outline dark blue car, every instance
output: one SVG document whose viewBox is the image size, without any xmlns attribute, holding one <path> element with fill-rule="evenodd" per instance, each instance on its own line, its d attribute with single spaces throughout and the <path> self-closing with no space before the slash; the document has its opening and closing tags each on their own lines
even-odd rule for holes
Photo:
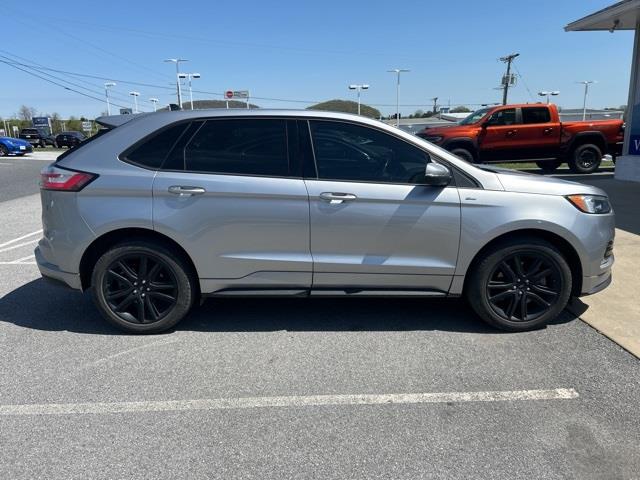
<svg viewBox="0 0 640 480">
<path fill-rule="evenodd" d="M 33 148 L 31 144 L 25 140 L 8 137 L 0 137 L 0 156 L 6 156 L 11 154 L 18 155 L 23 155 L 32 152 Z"/>
</svg>

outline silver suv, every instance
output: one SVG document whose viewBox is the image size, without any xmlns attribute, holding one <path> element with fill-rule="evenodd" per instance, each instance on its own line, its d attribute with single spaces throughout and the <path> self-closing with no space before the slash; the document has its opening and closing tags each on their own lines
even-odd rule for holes
<svg viewBox="0 0 640 480">
<path fill-rule="evenodd" d="M 128 332 L 149 333 L 172 328 L 202 296 L 382 296 L 465 297 L 480 317 L 496 327 L 517 332 L 551 322 L 565 307 L 570 297 L 598 292 L 610 284 L 615 219 L 606 194 L 597 188 L 555 179 L 472 165 L 423 140 L 377 121 L 350 115 L 304 111 L 210 110 L 104 117 L 97 121 L 105 127 L 100 134 L 64 154 L 42 172 L 41 185 L 44 235 L 35 252 L 41 275 L 61 281 L 74 289 L 91 290 L 96 306 L 107 320 Z"/>
</svg>

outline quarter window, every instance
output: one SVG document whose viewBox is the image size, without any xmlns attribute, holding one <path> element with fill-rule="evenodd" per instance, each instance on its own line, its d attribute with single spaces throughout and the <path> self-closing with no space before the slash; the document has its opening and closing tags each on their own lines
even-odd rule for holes
<svg viewBox="0 0 640 480">
<path fill-rule="evenodd" d="M 341 122 L 310 120 L 313 144 L 319 179 L 325 179 L 416 184 L 424 178 L 425 166 L 430 160 L 427 153 L 393 136 L 372 128 Z"/>
<path fill-rule="evenodd" d="M 235 119 L 233 120 L 208 120 L 193 136 L 184 149 L 184 166 L 187 171 L 228 174 L 251 175 L 288 176 L 289 166 L 287 147 L 286 121 L 269 119 Z"/>
<path fill-rule="evenodd" d="M 547 123 L 551 121 L 549 109 L 545 107 L 527 107 L 523 108 L 522 107 L 523 124 L 532 124 Z"/>
<path fill-rule="evenodd" d="M 137 147 L 132 151 L 126 154 L 126 159 L 136 164 L 154 169 L 158 169 L 169 153 L 172 149 L 178 139 L 187 126 L 186 122 L 181 124 L 175 125 L 161 131 Z"/>
</svg>

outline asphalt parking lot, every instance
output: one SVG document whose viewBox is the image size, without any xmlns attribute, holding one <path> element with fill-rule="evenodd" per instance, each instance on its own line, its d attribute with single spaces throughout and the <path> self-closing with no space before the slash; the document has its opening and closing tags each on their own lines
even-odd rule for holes
<svg viewBox="0 0 640 480">
<path fill-rule="evenodd" d="M 89 297 L 42 281 L 31 255 L 40 233 L 40 206 L 36 183 L 38 171 L 48 162 L 31 158 L 0 158 L 0 441 L 0 478 L 231 478 L 406 479 L 429 478 L 569 478 L 592 479 L 640 478 L 640 370 L 638 360 L 568 312 L 547 329 L 519 334 L 498 333 L 479 322 L 462 302 L 454 300 L 344 299 L 231 299 L 207 301 L 172 333 L 145 337 L 124 335 L 108 326 L 93 308 Z"/>
</svg>

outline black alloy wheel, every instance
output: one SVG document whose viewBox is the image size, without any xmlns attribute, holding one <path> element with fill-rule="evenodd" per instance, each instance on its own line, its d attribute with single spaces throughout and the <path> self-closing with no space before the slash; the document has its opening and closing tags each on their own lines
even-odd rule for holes
<svg viewBox="0 0 640 480">
<path fill-rule="evenodd" d="M 185 255 L 160 242 L 141 240 L 134 240 L 114 246 L 101 255 L 94 266 L 91 281 L 94 302 L 105 319 L 120 329 L 132 333 L 157 333 L 170 329 L 187 315 L 198 295 L 197 276 Z"/>
<path fill-rule="evenodd" d="M 561 297 L 562 289 L 562 276 L 559 265 L 550 257 L 536 251 L 526 251 L 512 254 L 506 257 L 494 267 L 486 287 L 486 293 L 488 302 L 495 314 L 505 320 L 513 322 L 525 322 L 534 321 L 552 309 Z"/>
</svg>

